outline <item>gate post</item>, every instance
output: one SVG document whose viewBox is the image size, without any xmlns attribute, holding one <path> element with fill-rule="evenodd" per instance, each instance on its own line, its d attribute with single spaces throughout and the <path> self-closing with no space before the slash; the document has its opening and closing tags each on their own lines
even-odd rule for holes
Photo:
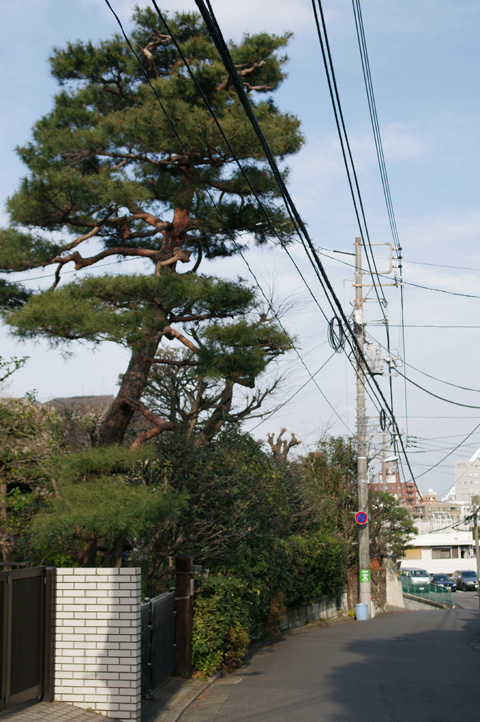
<svg viewBox="0 0 480 722">
<path fill-rule="evenodd" d="M 192 599 L 193 593 L 193 558 L 185 553 L 176 557 L 176 585 L 175 598 L 176 620 L 176 674 L 191 676 L 192 668 L 192 631 L 193 609 Z"/>
<path fill-rule="evenodd" d="M 55 690 L 55 655 L 56 589 L 56 568 L 52 567 L 47 567 L 45 571 L 45 631 L 44 654 L 44 689 L 43 702 L 53 702 Z"/>
</svg>

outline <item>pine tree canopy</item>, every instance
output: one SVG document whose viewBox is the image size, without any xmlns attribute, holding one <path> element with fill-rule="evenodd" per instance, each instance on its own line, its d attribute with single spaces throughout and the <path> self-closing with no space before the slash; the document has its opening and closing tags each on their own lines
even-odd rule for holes
<svg viewBox="0 0 480 722">
<path fill-rule="evenodd" d="M 45 336 L 52 341 L 84 339 L 97 343 L 107 339 L 127 345 L 137 354 L 152 358 L 169 324 L 185 324 L 244 315 L 254 306 L 252 293 L 241 280 L 230 283 L 198 273 L 202 259 L 229 256 L 239 252 L 238 232 L 246 233 L 254 243 L 287 243 L 294 229 L 279 200 L 279 191 L 262 149 L 238 99 L 230 79 L 199 15 L 179 12 L 168 18 L 169 33 L 154 10 L 135 8 L 131 40 L 147 71 L 143 69 L 120 34 L 97 44 L 79 41 L 53 50 L 50 69 L 60 86 L 51 111 L 35 124 L 31 141 L 16 150 L 28 169 L 17 192 L 6 202 L 12 225 L 0 231 L 0 272 L 11 273 L 52 265 L 56 277 L 50 290 L 26 294 L 17 283 L 0 286 L 0 304 L 5 320 L 23 337 Z M 291 34 L 279 36 L 259 33 L 230 44 L 231 54 L 271 149 L 280 161 L 299 150 L 303 141 L 298 118 L 277 108 L 272 95 L 284 79 L 285 49 Z M 137 275 L 88 275 L 64 284 L 61 273 L 69 263 L 78 271 L 101 266 L 105 260 L 137 259 Z M 253 340 L 247 346 L 266 349 L 267 357 L 277 341 L 284 350 L 286 338 L 271 322 L 252 328 Z M 171 39 L 176 38 L 203 93 L 230 142 L 225 141 Z M 212 327 L 210 334 L 240 333 L 245 338 L 247 323 Z M 263 365 L 250 363 L 248 375 Z M 186 273 L 179 273 L 180 264 L 188 264 Z M 129 390 L 138 401 L 138 391 Z"/>
</svg>

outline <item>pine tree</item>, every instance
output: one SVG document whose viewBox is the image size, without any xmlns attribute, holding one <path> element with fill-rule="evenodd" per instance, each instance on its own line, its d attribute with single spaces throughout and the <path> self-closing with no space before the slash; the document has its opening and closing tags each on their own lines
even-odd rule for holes
<svg viewBox="0 0 480 722">
<path fill-rule="evenodd" d="M 61 86 L 50 112 L 34 125 L 32 141 L 17 150 L 29 171 L 7 205 L 12 225 L 0 231 L 0 271 L 7 273 L 52 266 L 56 278 L 50 289 L 32 293 L 13 283 L 0 281 L 0 302 L 4 318 L 21 338 L 46 338 L 54 344 L 84 340 L 98 344 L 108 339 L 130 349 L 131 357 L 118 394 L 102 426 L 99 444 L 121 443 L 143 393 L 159 345 L 168 338 L 189 346 L 189 333 L 208 372 L 227 375 L 230 380 L 250 385 L 272 357 L 288 348 L 289 340 L 274 319 L 252 318 L 259 301 L 243 280 L 227 281 L 198 271 L 205 260 L 232 256 L 240 251 L 239 231 L 247 233 L 254 243 L 288 242 L 293 229 L 278 201 L 278 190 L 258 142 L 204 26 L 197 14 L 179 12 L 167 20 L 171 36 L 152 9 L 135 9 L 132 42 L 146 64 L 150 82 L 121 35 L 97 44 L 80 41 L 52 51 L 51 72 Z M 280 111 L 271 96 L 284 79 L 285 48 L 290 36 L 247 35 L 229 48 L 273 152 L 281 160 L 300 149 L 302 140 L 297 117 Z M 95 271 L 105 259 L 129 260 L 143 258 L 145 272 L 129 273 Z M 177 52 L 172 36 L 178 40 L 194 75 L 232 145 L 234 153 L 222 137 L 206 105 Z M 69 263 L 78 271 L 92 268 L 96 275 L 85 273 L 73 282 L 63 283 L 62 273 Z M 237 353 L 240 345 L 264 350 L 264 354 Z M 239 169 L 234 156 L 241 161 L 255 193 Z"/>
</svg>

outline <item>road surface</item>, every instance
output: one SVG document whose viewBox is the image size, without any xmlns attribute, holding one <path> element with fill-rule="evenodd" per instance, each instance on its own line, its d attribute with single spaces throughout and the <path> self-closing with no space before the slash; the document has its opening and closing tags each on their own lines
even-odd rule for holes
<svg viewBox="0 0 480 722">
<path fill-rule="evenodd" d="M 480 720 L 480 615 L 477 595 L 458 592 L 454 595 L 457 607 L 453 610 L 410 611 L 377 615 L 373 620 L 363 621 L 350 620 L 331 626 L 311 625 L 292 632 L 278 642 L 262 649 L 242 668 L 213 684 L 181 717 L 181 722 L 416 722 L 450 722 L 457 719 Z"/>
</svg>

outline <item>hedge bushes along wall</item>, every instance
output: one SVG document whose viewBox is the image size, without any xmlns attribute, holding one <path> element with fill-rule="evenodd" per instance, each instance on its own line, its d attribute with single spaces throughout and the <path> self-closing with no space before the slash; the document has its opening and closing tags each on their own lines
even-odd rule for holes
<svg viewBox="0 0 480 722">
<path fill-rule="evenodd" d="M 345 587 L 347 562 L 347 545 L 341 538 L 330 535 L 317 534 L 306 537 L 293 536 L 285 540 L 266 539 L 261 549 L 253 550 L 246 548 L 241 556 L 242 562 L 229 569 L 225 567 L 215 570 L 207 579 L 199 578 L 194 603 L 193 640 L 193 667 L 205 676 L 210 676 L 222 668 L 231 668 L 244 660 L 251 641 L 260 639 L 268 633 L 273 636 L 284 615 L 285 607 L 312 603 L 325 596 L 333 595 Z"/>
</svg>

